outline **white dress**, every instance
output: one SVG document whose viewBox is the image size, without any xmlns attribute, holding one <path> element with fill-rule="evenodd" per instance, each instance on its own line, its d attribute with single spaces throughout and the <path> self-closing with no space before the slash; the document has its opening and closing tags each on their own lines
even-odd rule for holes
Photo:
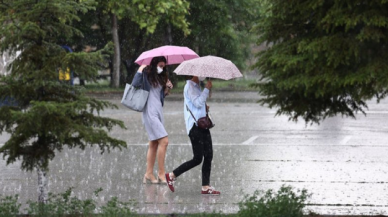
<svg viewBox="0 0 388 217">
<path fill-rule="evenodd" d="M 162 87 L 161 85 L 157 85 L 159 86 L 155 88 L 155 87 L 151 86 L 149 96 L 142 116 L 144 125 L 148 135 L 149 140 L 151 141 L 159 139 L 167 136 L 168 135 L 164 127 L 163 107 L 160 98 L 160 94 Z"/>
</svg>

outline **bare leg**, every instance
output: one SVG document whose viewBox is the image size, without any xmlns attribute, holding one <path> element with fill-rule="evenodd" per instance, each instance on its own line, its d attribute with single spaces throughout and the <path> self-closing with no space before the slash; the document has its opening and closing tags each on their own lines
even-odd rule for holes
<svg viewBox="0 0 388 217">
<path fill-rule="evenodd" d="M 159 145 L 158 146 L 157 152 L 158 168 L 159 166 L 158 174 L 159 178 L 163 181 L 165 181 L 165 159 L 168 143 L 168 137 L 165 137 L 158 140 Z"/>
<path fill-rule="evenodd" d="M 154 140 L 156 141 L 149 141 L 149 147 L 147 153 L 147 162 L 146 177 L 152 180 L 154 180 L 156 179 L 153 174 L 153 170 L 155 162 L 157 152 L 158 148 L 158 141 Z"/>
</svg>

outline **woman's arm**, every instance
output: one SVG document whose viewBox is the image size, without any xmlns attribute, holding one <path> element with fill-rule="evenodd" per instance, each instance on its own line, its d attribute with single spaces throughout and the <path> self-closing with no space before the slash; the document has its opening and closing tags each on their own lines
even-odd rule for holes
<svg viewBox="0 0 388 217">
<path fill-rule="evenodd" d="M 132 81 L 131 85 L 135 87 L 141 86 L 143 82 L 143 74 L 139 72 L 137 72 L 134 77 Z"/>
<path fill-rule="evenodd" d="M 141 65 L 138 69 L 137 71 L 141 73 L 142 73 L 145 67 L 147 67 L 147 65 Z"/>
<path fill-rule="evenodd" d="M 194 85 L 190 84 L 188 88 L 188 96 L 191 101 L 195 107 L 200 108 L 202 108 L 205 104 L 206 106 L 206 101 L 212 87 L 212 82 L 209 80 L 208 80 L 203 91 L 202 92 L 198 91 Z"/>
<path fill-rule="evenodd" d="M 192 84 L 189 84 L 188 90 L 187 91 L 187 95 L 190 100 L 194 106 L 198 108 L 202 108 L 206 103 L 206 100 L 209 94 L 209 89 L 206 88 L 201 92 L 195 88 L 196 87 Z"/>
<path fill-rule="evenodd" d="M 142 85 L 143 81 L 143 74 L 142 74 L 144 69 L 146 66 L 147 65 L 143 65 L 141 66 L 140 66 L 135 75 L 131 84 L 132 86 L 137 87 Z"/>
</svg>

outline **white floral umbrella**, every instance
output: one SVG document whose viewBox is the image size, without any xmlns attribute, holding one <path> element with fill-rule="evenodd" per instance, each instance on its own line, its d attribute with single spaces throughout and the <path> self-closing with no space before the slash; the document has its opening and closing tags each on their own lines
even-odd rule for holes
<svg viewBox="0 0 388 217">
<path fill-rule="evenodd" d="M 225 80 L 229 80 L 235 78 L 242 77 L 242 75 L 238 68 L 229 60 L 220 57 L 214 56 L 204 56 L 206 57 L 201 57 L 189 60 L 184 61 L 173 71 L 178 75 L 185 75 L 201 77 L 208 77 L 221 79 Z"/>
</svg>

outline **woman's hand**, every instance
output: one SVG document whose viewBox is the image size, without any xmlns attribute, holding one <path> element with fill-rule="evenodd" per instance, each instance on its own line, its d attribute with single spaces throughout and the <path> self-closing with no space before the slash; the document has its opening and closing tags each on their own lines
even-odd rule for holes
<svg viewBox="0 0 388 217">
<path fill-rule="evenodd" d="M 166 87 L 169 89 L 172 89 L 173 87 L 173 85 L 169 79 L 168 80 L 166 83 Z"/>
<path fill-rule="evenodd" d="M 143 69 L 146 67 L 148 66 L 146 65 L 141 65 L 138 69 L 137 71 L 141 73 L 142 71 L 143 73 Z"/>
<path fill-rule="evenodd" d="M 164 90 L 165 96 L 166 96 L 170 94 L 170 90 L 174 87 L 173 86 L 170 80 L 168 79 L 167 83 L 166 81 L 166 85 L 165 92 Z"/>
</svg>

